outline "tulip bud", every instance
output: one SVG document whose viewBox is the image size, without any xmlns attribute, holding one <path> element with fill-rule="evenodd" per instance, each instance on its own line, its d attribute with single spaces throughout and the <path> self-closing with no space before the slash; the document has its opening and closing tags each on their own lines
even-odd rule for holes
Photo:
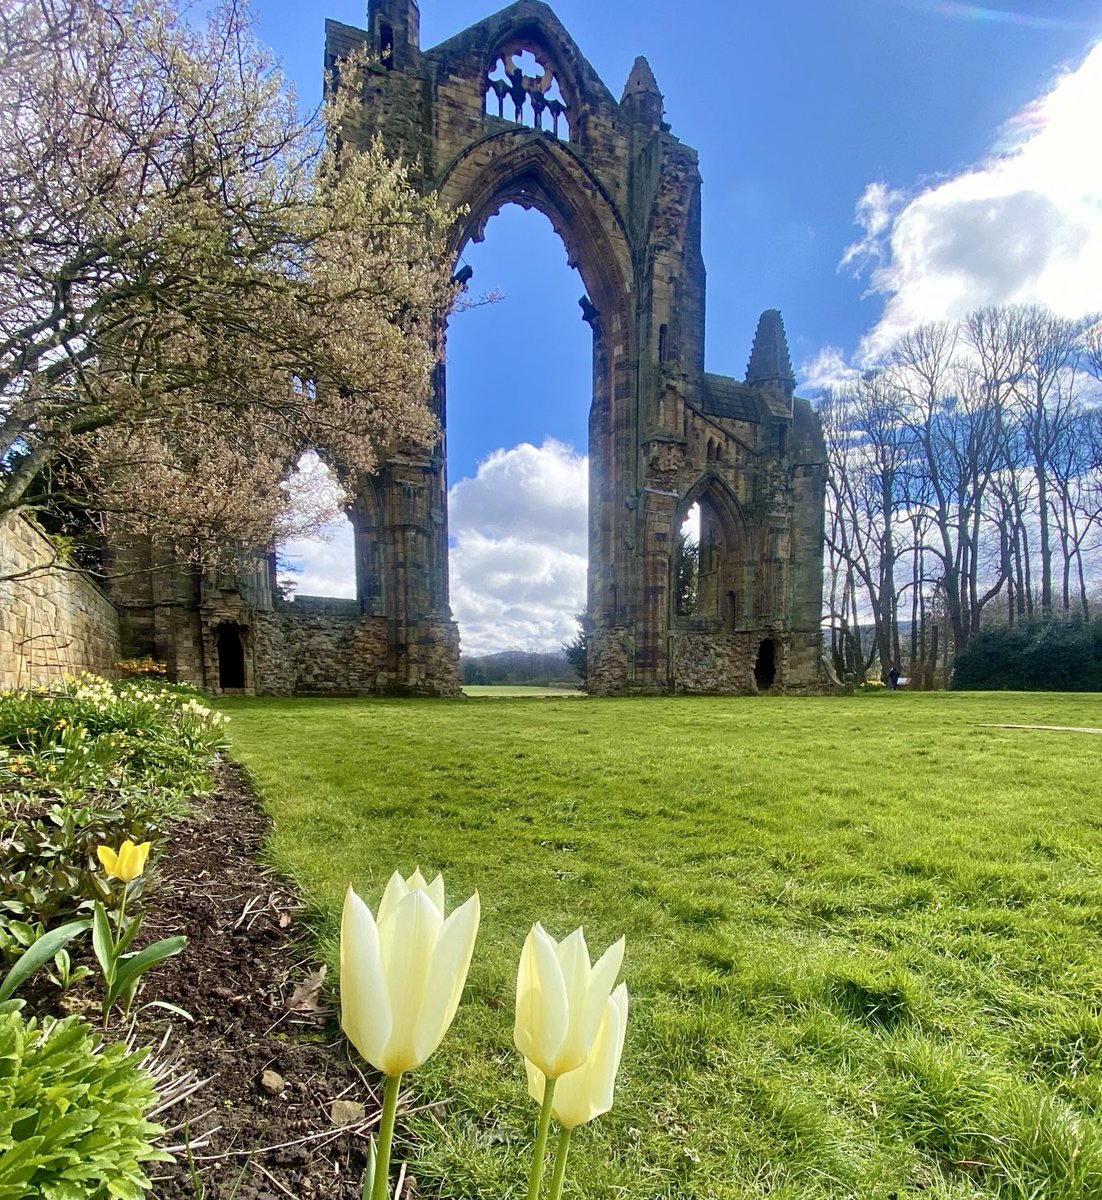
<svg viewBox="0 0 1102 1200">
<path fill-rule="evenodd" d="M 557 1078 L 580 1067 L 588 1057 L 624 956 L 624 938 L 609 948 L 596 964 L 590 965 L 588 949 L 580 928 L 557 944 L 537 922 L 526 939 L 518 970 L 514 1043 L 522 1055 L 547 1078 Z"/>
<path fill-rule="evenodd" d="M 122 844 L 117 852 L 106 845 L 97 845 L 97 857 L 108 875 L 128 884 L 143 873 L 151 845 L 148 841 L 136 846 L 131 840 L 127 839 Z"/>
<path fill-rule="evenodd" d="M 340 933 L 341 1027 L 359 1052 L 372 1066 L 391 1077 L 421 1065 L 436 1049 L 454 1018 L 468 971 L 478 927 L 480 910 L 478 893 L 444 919 L 444 884 L 440 874 L 428 885 L 418 870 L 406 881 L 397 872 L 391 877 L 380 903 L 378 921 L 350 885 L 346 893 Z"/>
<path fill-rule="evenodd" d="M 559 1077 L 552 1098 L 552 1115 L 563 1129 L 572 1129 L 593 1119 L 610 1110 L 613 1103 L 614 1085 L 624 1046 L 628 1008 L 627 984 L 621 983 L 609 996 L 590 1057 L 580 1067 Z M 533 1099 L 542 1105 L 546 1080 L 542 1072 L 526 1059 L 529 1093 Z"/>
</svg>

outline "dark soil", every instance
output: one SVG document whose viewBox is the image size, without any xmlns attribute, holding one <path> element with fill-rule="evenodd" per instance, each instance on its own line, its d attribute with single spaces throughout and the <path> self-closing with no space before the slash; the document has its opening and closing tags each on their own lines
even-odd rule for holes
<svg viewBox="0 0 1102 1200">
<path fill-rule="evenodd" d="M 142 941 L 184 932 L 189 939 L 185 951 L 147 974 L 138 1002 L 167 1001 L 188 1011 L 194 1020 L 173 1019 L 165 1051 L 177 1079 L 191 1071 L 206 1084 L 158 1117 L 171 1130 L 167 1140 L 178 1160 L 174 1167 L 152 1164 L 153 1196 L 160 1200 L 271 1200 L 290 1196 L 298 1200 L 358 1198 L 368 1136 L 377 1123 L 379 1094 L 346 1045 L 318 981 L 305 932 L 299 921 L 300 906 L 289 884 L 256 861 L 268 829 L 241 770 L 230 765 L 221 770 L 219 791 L 199 807 L 195 817 L 176 826 L 158 864 L 156 885 L 146 900 Z M 167 1026 L 159 1009 L 146 1008 L 139 1019 L 138 1041 L 156 1043 Z M 407 1200 L 414 1194 L 411 1179 L 402 1192 Z"/>
</svg>

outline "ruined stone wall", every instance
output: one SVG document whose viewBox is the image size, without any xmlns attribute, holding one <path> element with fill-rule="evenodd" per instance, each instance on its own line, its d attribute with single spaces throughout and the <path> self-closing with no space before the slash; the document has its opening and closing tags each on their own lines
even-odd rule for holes
<svg viewBox="0 0 1102 1200">
<path fill-rule="evenodd" d="M 361 614 L 357 601 L 311 597 L 300 597 L 271 611 L 253 613 L 249 628 L 256 694 L 368 695 L 398 693 L 441 695 L 440 680 L 448 678 L 451 662 L 458 657 L 458 634 L 454 627 L 422 630 L 417 644 L 399 665 L 389 651 L 388 622 L 385 617 Z M 457 678 L 454 687 L 443 694 L 459 695 L 461 690 Z"/>
<path fill-rule="evenodd" d="M 676 633 L 672 639 L 672 670 L 678 693 L 713 694 L 745 693 L 775 690 L 771 688 L 759 689 L 754 679 L 754 669 L 761 637 L 755 633 L 690 632 Z M 776 690 L 780 690 L 780 680 L 784 678 L 782 664 L 778 662 Z"/>
<path fill-rule="evenodd" d="M 26 571 L 34 572 L 24 578 L 0 582 L 0 687 L 27 685 L 86 670 L 108 677 L 120 655 L 119 615 L 114 605 L 93 581 L 80 571 L 60 570 L 50 566 L 55 560 L 54 548 L 43 532 L 29 520 L 16 516 L 0 521 L 0 576 Z"/>
</svg>

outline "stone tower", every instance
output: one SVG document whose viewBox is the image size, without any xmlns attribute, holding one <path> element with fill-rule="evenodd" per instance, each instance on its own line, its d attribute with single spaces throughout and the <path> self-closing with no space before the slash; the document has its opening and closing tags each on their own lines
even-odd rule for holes
<svg viewBox="0 0 1102 1200">
<path fill-rule="evenodd" d="M 817 416 L 796 390 L 783 325 L 775 309 L 762 314 L 744 382 L 704 370 L 705 270 L 701 255 L 701 183 L 696 152 L 678 140 L 663 119 L 663 96 L 646 58 L 637 58 L 618 102 L 548 6 L 535 0 L 520 0 L 430 50 L 419 47 L 420 14 L 416 0 L 369 0 L 367 30 L 326 22 L 326 86 L 342 86 L 341 61 L 359 47 L 369 54 L 354 139 L 380 137 L 388 153 L 410 164 L 422 189 L 435 191 L 458 213 L 450 243 L 455 259 L 506 203 L 537 209 L 549 218 L 586 284 L 580 314 L 593 330 L 593 390 L 589 421 L 589 688 L 593 693 L 811 691 L 819 687 L 825 449 Z M 392 459 L 364 487 L 350 515 L 356 533 L 358 600 L 335 605 L 281 604 L 262 583 L 236 588 L 223 579 L 193 584 L 192 613 L 176 617 L 195 669 L 181 661 L 176 672 L 214 687 L 229 677 L 255 691 L 404 691 L 447 695 L 458 691 L 458 639 L 448 602 L 446 441 Z M 691 597 L 683 593 L 679 530 L 698 507 L 700 538 Z M 434 401 L 441 428 L 446 428 L 445 374 L 441 367 Z M 224 644 L 235 659 L 233 673 L 219 676 Z"/>
</svg>

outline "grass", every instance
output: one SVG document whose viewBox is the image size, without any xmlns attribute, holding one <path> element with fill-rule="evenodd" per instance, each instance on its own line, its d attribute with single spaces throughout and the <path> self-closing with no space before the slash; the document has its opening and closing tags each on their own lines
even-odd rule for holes
<svg viewBox="0 0 1102 1200">
<path fill-rule="evenodd" d="M 534 1116 L 510 1033 L 519 945 L 536 918 L 558 937 L 582 923 L 594 953 L 625 932 L 632 1015 L 615 1109 L 576 1136 L 566 1194 L 604 1200 L 795 1198 L 1081 1200 L 1102 1196 L 1102 816 L 1099 804 L 1102 738 L 1086 734 L 979 727 L 985 721 L 1097 727 L 1097 699 L 1070 695 L 896 695 L 834 699 L 475 700 L 458 702 L 226 700 L 235 752 L 252 770 L 275 822 L 271 855 L 304 886 L 329 954 L 347 880 L 373 905 L 393 868 L 444 870 L 451 904 L 480 889 L 484 918 L 464 1002 L 443 1048 L 411 1079 L 420 1101 L 443 1099 L 442 1128 L 423 1115 L 412 1123 L 421 1194 L 457 1200 L 521 1195 Z"/>
<path fill-rule="evenodd" d="M 510 698 L 525 697 L 529 698 L 542 697 L 546 698 L 557 697 L 582 697 L 586 694 L 577 688 L 560 686 L 492 685 L 464 685 L 463 692 L 469 698 Z"/>
</svg>

